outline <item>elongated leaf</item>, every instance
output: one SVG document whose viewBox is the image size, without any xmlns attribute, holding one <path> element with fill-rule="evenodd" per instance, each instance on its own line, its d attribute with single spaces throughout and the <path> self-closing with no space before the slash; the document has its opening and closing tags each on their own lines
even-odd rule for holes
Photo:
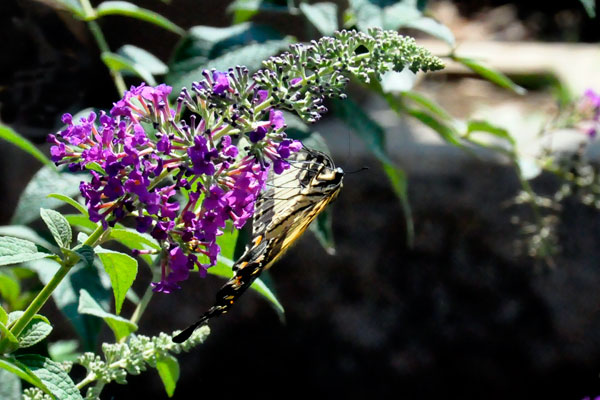
<svg viewBox="0 0 600 400">
<path fill-rule="evenodd" d="M 522 95 L 526 93 L 526 90 L 520 86 L 516 84 L 505 75 L 499 71 L 493 69 L 484 65 L 473 59 L 464 57 L 452 56 L 453 60 L 457 61 L 481 76 L 486 79 L 496 84 L 501 87 L 511 90 L 518 94 Z"/>
<path fill-rule="evenodd" d="M 92 315 L 103 319 L 111 329 L 113 332 L 117 341 L 119 341 L 123 338 L 127 337 L 130 333 L 135 332 L 138 328 L 136 324 L 124 318 L 107 312 L 97 303 L 87 291 L 82 289 L 80 292 L 80 297 L 78 309 L 79 313 L 84 314 Z"/>
<path fill-rule="evenodd" d="M 114 293 L 116 313 L 119 314 L 127 293 L 133 283 L 137 274 L 138 266 L 137 261 L 132 257 L 126 254 L 98 248 L 97 254 L 110 278 L 112 288 Z"/>
<path fill-rule="evenodd" d="M 0 337 L 3 339 L 5 338 L 14 345 L 14 349 L 18 348 L 18 338 L 14 336 L 14 335 L 9 329 L 9 325 L 7 320 L 6 323 L 4 323 L 0 322 L 0 333 L 1 333 Z M 7 349 L 2 349 L 5 350 Z"/>
<path fill-rule="evenodd" d="M 53 167 L 45 166 L 37 172 L 28 184 L 21 196 L 11 223 L 17 225 L 24 225 L 39 218 L 39 208 L 54 209 L 62 205 L 62 201 L 52 198 L 46 197 L 50 194 L 57 193 L 72 197 L 79 193 L 79 182 L 89 179 L 88 174 L 75 174 L 68 172 L 58 171 Z"/>
<path fill-rule="evenodd" d="M 149 22 L 179 35 L 185 34 L 185 30 L 184 30 L 166 18 L 159 14 L 150 10 L 142 8 L 132 3 L 123 1 L 105 1 L 96 7 L 96 16 L 97 18 L 109 15 L 119 15 L 126 16 Z"/>
<path fill-rule="evenodd" d="M 56 193 L 52 193 L 47 196 L 62 201 L 72 206 L 78 210 L 82 215 L 87 216 L 89 215 L 86 207 L 72 198 L 63 194 Z"/>
<path fill-rule="evenodd" d="M 32 143 L 28 140 L 4 124 L 0 123 L 0 138 L 5 140 L 31 155 L 37 159 L 42 163 L 52 168 L 55 168 L 53 163 Z"/>
<path fill-rule="evenodd" d="M 95 230 L 98 226 L 98 224 L 90 221 L 88 217 L 83 215 L 66 214 L 62 216 L 64 216 L 71 226 L 76 227 L 81 230 L 87 233 L 90 233 Z"/>
<path fill-rule="evenodd" d="M 63 400 L 84 400 L 70 377 L 59 364 L 45 357 L 34 354 L 17 356 L 17 360 L 28 368 L 38 379 L 42 381 L 45 386 L 52 394 L 55 398 Z"/>
<path fill-rule="evenodd" d="M 67 276 L 52 294 L 54 301 L 59 309 L 65 316 L 66 321 L 72 324 L 75 330 L 80 337 L 84 351 L 92 351 L 96 346 L 96 341 L 103 322 L 94 317 L 79 314 L 77 310 L 79 299 L 79 290 L 84 289 L 90 293 L 102 307 L 109 308 L 111 296 L 109 279 L 102 279 L 96 266 L 89 267 L 80 262 L 70 270 Z M 28 267 L 36 271 L 42 283 L 46 285 L 58 270 L 58 264 L 45 260 L 37 260 L 27 264 Z"/>
<path fill-rule="evenodd" d="M 595 9 L 595 0 L 580 0 L 581 4 L 585 7 L 586 12 L 590 18 L 595 18 L 596 14 Z"/>
<path fill-rule="evenodd" d="M 52 395 L 52 393 L 45 385 L 40 378 L 39 378 L 25 365 L 13 358 L 12 357 L 8 358 L 0 356 L 0 368 L 11 373 L 15 375 L 34 386 L 39 388 L 49 395 Z"/>
<path fill-rule="evenodd" d="M 147 83 L 152 86 L 155 86 L 157 84 L 152 74 L 142 66 L 135 63 L 131 60 L 123 56 L 113 53 L 107 52 L 103 52 L 101 55 L 102 60 L 109 69 L 113 71 L 121 72 L 126 71 L 138 76 Z"/>
<path fill-rule="evenodd" d="M 430 114 L 426 112 L 420 110 L 412 109 L 407 109 L 407 114 L 415 118 L 432 129 L 440 135 L 442 139 L 443 139 L 450 144 L 460 147 L 463 147 L 460 137 L 459 133 L 451 124 L 439 120 Z"/>
<path fill-rule="evenodd" d="M 402 96 L 408 98 L 423 107 L 427 110 L 431 112 L 438 118 L 449 121 L 453 121 L 454 119 L 448 112 L 439 105 L 432 100 L 417 92 L 411 91 L 405 91 L 407 92 L 402 92 Z"/>
<path fill-rule="evenodd" d="M 13 306 L 19 295 L 21 291 L 19 280 L 12 274 L 10 270 L 0 270 L 0 295 L 9 305 Z"/>
<path fill-rule="evenodd" d="M 0 323 L 6 323 L 8 319 L 8 315 L 7 313 L 1 305 L 0 306 Z"/>
<path fill-rule="evenodd" d="M 49 229 L 57 244 L 62 248 L 68 248 L 72 239 L 72 230 L 67 220 L 58 212 L 54 210 L 42 208 L 40 212 L 41 217 Z"/>
<path fill-rule="evenodd" d="M 124 45 L 116 52 L 120 55 L 125 58 L 130 60 L 135 65 L 141 66 L 153 75 L 163 75 L 168 72 L 168 68 L 166 64 L 149 52 L 139 47 L 131 45 Z"/>
<path fill-rule="evenodd" d="M 298 6 L 304 15 L 319 32 L 322 36 L 330 36 L 338 29 L 337 10 L 337 4 L 329 2 L 323 2 L 314 4 L 302 3 Z"/>
<path fill-rule="evenodd" d="M 179 363 L 176 358 L 169 354 L 165 356 L 158 359 L 156 363 L 156 368 L 163 383 L 166 392 L 169 398 L 173 396 L 180 373 Z"/>
<path fill-rule="evenodd" d="M 0 382 L 3 382 L 0 386 L 0 399 L 7 400 L 21 400 L 21 382 L 18 376 L 4 369 L 0 369 Z"/>
<path fill-rule="evenodd" d="M 15 238 L 2 236 L 0 239 L 0 266 L 3 265 L 17 264 L 34 260 L 36 260 L 52 256 L 51 254 L 38 252 L 35 244 L 29 241 Z"/>
<path fill-rule="evenodd" d="M 318 215 L 316 219 L 309 227 L 321 245 L 326 251 L 330 255 L 335 255 L 335 247 L 332 228 L 332 219 L 331 214 L 328 209 L 326 209 Z"/>
<path fill-rule="evenodd" d="M 36 315 L 32 319 L 24 329 L 21 333 L 18 338 L 20 348 L 24 348 L 32 346 L 36 344 L 46 338 L 51 332 L 53 328 L 47 321 L 47 319 L 41 317 Z"/>
<path fill-rule="evenodd" d="M 505 140 L 513 146 L 515 146 L 516 142 L 515 140 L 506 129 L 494 125 L 487 121 L 477 120 L 471 120 L 467 122 L 467 133 L 470 134 L 474 132 L 484 132 Z"/>
</svg>

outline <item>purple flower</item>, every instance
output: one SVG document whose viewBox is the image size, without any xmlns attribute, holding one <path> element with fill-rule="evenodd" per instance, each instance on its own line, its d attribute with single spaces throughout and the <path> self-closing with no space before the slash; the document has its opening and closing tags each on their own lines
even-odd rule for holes
<svg viewBox="0 0 600 400">
<path fill-rule="evenodd" d="M 213 80 L 214 82 L 213 87 L 213 91 L 214 93 L 219 95 L 224 93 L 228 88 L 229 90 L 229 80 L 226 72 L 214 71 L 212 75 Z"/>
</svg>

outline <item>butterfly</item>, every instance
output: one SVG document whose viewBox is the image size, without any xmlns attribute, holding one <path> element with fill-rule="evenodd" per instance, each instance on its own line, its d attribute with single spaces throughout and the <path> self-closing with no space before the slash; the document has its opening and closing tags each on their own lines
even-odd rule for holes
<svg viewBox="0 0 600 400">
<path fill-rule="evenodd" d="M 181 343 L 187 339 L 197 327 L 207 322 L 209 319 L 226 313 L 247 288 L 258 278 L 261 272 L 271 267 L 302 234 L 324 208 L 337 197 L 342 187 L 344 173 L 342 169 L 335 166 L 330 156 L 322 152 L 304 147 L 289 158 L 290 168 L 277 175 L 271 170 L 267 179 L 266 187 L 257 199 L 252 224 L 252 240 L 243 255 L 233 265 L 233 275 L 216 294 L 216 303 L 198 320 L 173 338 L 174 342 Z"/>
</svg>

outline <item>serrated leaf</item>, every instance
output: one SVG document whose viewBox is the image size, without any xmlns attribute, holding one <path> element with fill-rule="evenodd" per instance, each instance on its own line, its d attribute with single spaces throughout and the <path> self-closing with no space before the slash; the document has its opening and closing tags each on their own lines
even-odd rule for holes
<svg viewBox="0 0 600 400">
<path fill-rule="evenodd" d="M 58 308 L 65 316 L 65 320 L 72 324 L 75 330 L 81 339 L 83 351 L 92 351 L 96 346 L 96 341 L 103 322 L 96 318 L 79 314 L 77 310 L 79 299 L 79 290 L 85 289 L 104 307 L 109 308 L 111 296 L 109 279 L 103 280 L 100 275 L 97 267 L 88 267 L 79 262 L 67 275 L 52 294 L 55 303 Z M 42 283 L 46 286 L 59 269 L 58 264 L 45 260 L 37 260 L 27 264 L 28 267 L 36 271 Z"/>
<path fill-rule="evenodd" d="M 139 77 L 151 86 L 155 86 L 157 84 L 152 74 L 142 66 L 136 64 L 131 60 L 118 54 L 107 52 L 103 52 L 101 55 L 101 59 L 111 71 L 124 72 L 129 72 Z"/>
<path fill-rule="evenodd" d="M 13 217 L 11 223 L 15 225 L 25 225 L 39 217 L 39 208 L 53 209 L 63 205 L 62 201 L 52 198 L 46 197 L 52 193 L 57 193 L 72 197 L 79 193 L 79 182 L 89 179 L 88 174 L 84 175 L 58 171 L 54 168 L 45 166 L 34 175 L 21 195 Z"/>
<path fill-rule="evenodd" d="M 126 254 L 114 251 L 103 249 L 97 249 L 97 254 L 110 278 L 115 300 L 115 305 L 116 313 L 119 314 L 127 293 L 134 281 L 137 274 L 138 264 L 134 258 Z"/>
<path fill-rule="evenodd" d="M 487 80 L 496 84 L 501 87 L 511 90 L 520 95 L 524 95 L 527 91 L 522 87 L 516 84 L 504 74 L 494 69 L 484 65 L 473 59 L 465 57 L 452 56 L 452 59 L 462 64 Z"/>
<path fill-rule="evenodd" d="M 20 348 L 24 348 L 32 346 L 46 338 L 51 332 L 53 328 L 48 322 L 38 316 L 34 316 L 34 318 L 26 326 L 18 338 Z"/>
<path fill-rule="evenodd" d="M 143 66 L 147 71 L 153 75 L 163 75 L 167 73 L 168 69 L 167 65 L 151 53 L 139 47 L 131 45 L 124 45 L 116 52 L 120 55 L 132 61 L 136 65 Z"/>
<path fill-rule="evenodd" d="M 329 2 L 323 2 L 314 4 L 302 3 L 298 6 L 304 15 L 319 32 L 322 36 L 330 36 L 338 29 L 337 10 L 337 4 Z"/>
<path fill-rule="evenodd" d="M 0 369 L 0 382 L 3 382 L 0 386 L 0 399 L 5 400 L 21 400 L 21 382 L 18 376 L 4 369 Z"/>
<path fill-rule="evenodd" d="M 11 357 L 10 358 L 0 357 L 0 368 L 13 374 L 24 380 L 34 386 L 38 387 L 48 395 L 52 395 L 52 393 L 45 385 L 40 378 L 37 377 L 27 366 L 23 364 L 19 361 Z"/>
<path fill-rule="evenodd" d="M 147 9 L 142 8 L 132 3 L 121 1 L 106 1 L 96 6 L 96 18 L 98 18 L 109 15 L 120 15 L 130 17 L 148 22 L 180 35 L 186 34 L 184 30 L 160 14 Z"/>
<path fill-rule="evenodd" d="M 40 252 L 38 252 L 35 244 L 29 241 L 11 237 L 1 236 L 0 239 L 0 266 L 4 265 L 17 264 L 34 260 L 36 260 L 52 256 L 51 254 Z"/>
<path fill-rule="evenodd" d="M 179 363 L 176 358 L 169 354 L 165 355 L 157 360 L 156 364 L 156 368 L 163 383 L 166 392 L 169 398 L 173 396 L 180 373 Z"/>
<path fill-rule="evenodd" d="M 119 341 L 123 338 L 127 337 L 130 333 L 135 332 L 138 328 L 136 324 L 124 318 L 107 312 L 97 303 L 87 291 L 82 289 L 80 292 L 79 300 L 78 313 L 92 315 L 103 319 L 111 329 L 113 332 L 117 341 Z"/>
<path fill-rule="evenodd" d="M 41 208 L 40 213 L 42 220 L 45 222 L 57 244 L 62 248 L 68 248 L 72 240 L 72 230 L 67 220 L 57 211 L 49 209 Z"/>
<path fill-rule="evenodd" d="M 83 400 L 82 396 L 72 380 L 59 363 L 54 362 L 48 358 L 35 354 L 17 356 L 16 359 L 30 370 L 38 379 L 42 381 L 45 386 L 55 398 L 63 400 Z"/>
<path fill-rule="evenodd" d="M 284 312 L 284 308 L 269 287 L 258 277 L 250 287 L 250 289 L 254 290 L 270 302 L 280 317 L 283 318 Z M 217 259 L 217 265 L 214 266 L 208 269 L 208 273 L 213 275 L 222 277 L 228 279 L 233 276 L 232 267 L 234 263 L 231 259 L 226 258 L 219 255 Z"/>
<path fill-rule="evenodd" d="M 5 140 L 19 148 L 37 159 L 42 163 L 46 165 L 51 168 L 55 168 L 54 163 L 45 156 L 35 145 L 12 129 L 4 124 L 0 123 L 0 138 Z"/>
<path fill-rule="evenodd" d="M 49 242 L 28 226 L 20 225 L 9 225 L 5 226 L 0 226 L 0 236 L 7 236 L 25 240 L 32 242 L 35 244 L 52 252 L 58 252 L 59 250 L 55 245 Z"/>
</svg>

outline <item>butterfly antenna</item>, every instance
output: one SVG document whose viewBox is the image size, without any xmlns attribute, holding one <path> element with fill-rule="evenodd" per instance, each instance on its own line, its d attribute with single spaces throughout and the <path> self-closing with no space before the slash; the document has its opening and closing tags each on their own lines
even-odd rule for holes
<svg viewBox="0 0 600 400">
<path fill-rule="evenodd" d="M 367 166 L 363 166 L 357 170 L 348 172 L 345 172 L 346 175 L 348 175 L 362 172 L 369 169 L 369 167 Z"/>
</svg>

